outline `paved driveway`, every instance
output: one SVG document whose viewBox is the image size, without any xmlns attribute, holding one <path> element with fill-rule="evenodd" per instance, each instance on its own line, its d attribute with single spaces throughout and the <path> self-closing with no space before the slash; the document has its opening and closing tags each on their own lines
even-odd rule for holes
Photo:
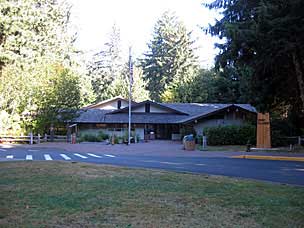
<svg viewBox="0 0 304 228">
<path fill-rule="evenodd" d="M 42 145 L 15 147 L 0 145 L 0 161 L 12 161 L 25 160 L 34 161 L 39 160 L 50 161 L 55 160 L 77 162 L 84 162 L 132 167 L 137 167 L 158 169 L 162 169 L 180 172 L 191 172 L 196 173 L 220 175 L 245 178 L 304 186 L 304 162 L 276 161 L 237 159 L 231 158 L 231 154 L 241 154 L 238 152 L 204 152 L 198 151 L 190 152 L 182 150 L 181 144 L 164 142 L 158 142 L 161 144 L 140 144 L 128 146 L 124 145 L 114 145 L 116 146 L 95 144 L 89 145 L 88 144 L 78 145 L 65 144 L 65 148 L 57 144 L 52 144 Z"/>
</svg>

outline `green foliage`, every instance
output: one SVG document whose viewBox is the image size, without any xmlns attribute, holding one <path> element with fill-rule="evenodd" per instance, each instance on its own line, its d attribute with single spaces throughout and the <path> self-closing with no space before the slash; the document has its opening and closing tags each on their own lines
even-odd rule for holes
<svg viewBox="0 0 304 228">
<path fill-rule="evenodd" d="M 1 118 L 0 123 L 2 133 L 14 132 L 19 133 L 33 129 L 38 131 L 47 130 L 47 126 L 51 123 L 56 123 L 55 119 L 65 121 L 71 114 L 66 112 L 79 106 L 79 75 L 75 73 L 78 66 L 72 58 L 74 53 L 72 44 L 74 37 L 68 35 L 67 29 L 70 15 L 70 6 L 64 1 L 57 1 L 47 0 L 41 1 L 35 0 L 15 1 L 0 1 L 0 43 L 1 47 L 0 56 L 0 75 L 1 79 L 0 88 L 0 110 L 5 111 L 5 118 Z M 55 70 L 56 66 L 60 66 L 61 70 Z"/>
<path fill-rule="evenodd" d="M 139 102 L 150 99 L 149 92 L 146 88 L 147 84 L 144 80 L 143 77 L 143 73 L 141 67 L 137 66 L 133 66 L 133 73 L 132 94 L 132 100 Z M 119 95 L 125 98 L 129 98 L 129 69 L 127 65 L 125 65 L 124 69 L 118 77 L 116 77 L 109 87 L 108 91 L 108 95 L 111 97 L 119 96 Z"/>
<path fill-rule="evenodd" d="M 256 127 L 252 125 L 247 125 L 239 126 L 231 125 L 229 126 L 224 126 L 212 127 L 204 128 L 204 133 L 205 133 L 207 137 L 207 141 L 208 145 L 244 145 L 248 143 L 248 142 L 253 145 L 255 145 L 256 141 Z"/>
<path fill-rule="evenodd" d="M 291 144 L 297 144 L 297 138 L 290 138 L 288 137 L 293 137 L 301 135 L 301 131 L 296 131 L 296 126 L 293 126 L 298 123 L 293 123 L 292 118 L 291 120 L 291 115 L 288 115 L 288 118 L 283 118 L 276 113 L 274 113 L 271 117 L 271 143 L 273 147 L 283 146 L 287 146 Z"/>
<path fill-rule="evenodd" d="M 104 133 L 103 131 L 99 131 L 98 134 L 98 136 L 99 140 L 103 141 L 104 140 L 109 139 L 109 135 Z"/>
<path fill-rule="evenodd" d="M 196 70 L 197 63 L 197 59 L 194 54 L 193 42 L 183 23 L 171 12 L 165 12 L 157 22 L 154 28 L 153 38 L 148 45 L 149 50 L 142 61 L 144 77 L 148 84 L 147 88 L 150 91 L 151 99 L 156 101 L 167 100 L 165 101 L 172 100 L 182 99 L 185 91 L 178 87 L 192 78 Z"/>
<path fill-rule="evenodd" d="M 90 133 L 80 134 L 79 141 L 82 142 L 101 142 L 107 139 L 109 139 L 109 135 L 105 134 L 103 131 L 99 131 L 98 134 L 94 134 Z"/>
<path fill-rule="evenodd" d="M 121 54 L 122 50 L 121 51 L 120 30 L 115 24 L 112 28 L 112 31 L 109 36 L 109 40 L 105 43 L 103 49 L 99 53 L 95 54 L 91 62 L 87 65 L 89 77 L 91 78 L 91 83 L 95 96 L 95 101 L 99 101 L 111 98 L 119 95 L 125 97 L 123 98 L 128 98 L 129 94 L 129 63 L 122 60 Z M 140 102 L 144 100 L 149 99 L 149 91 L 145 89 L 147 83 L 143 80 L 143 76 L 141 68 L 139 66 L 135 66 L 133 70 L 134 74 L 133 75 L 132 96 L 133 100 Z"/>
<path fill-rule="evenodd" d="M 95 54 L 90 62 L 87 67 L 88 69 L 88 73 L 91 79 L 91 83 L 93 88 L 93 90 L 96 96 L 96 101 L 104 100 L 112 97 L 110 93 L 109 95 L 109 90 L 111 87 L 112 82 L 116 79 L 121 76 L 121 73 L 123 69 L 124 62 L 122 61 L 121 50 L 120 29 L 114 24 L 113 26 L 107 42 L 104 45 L 101 51 Z"/>
<path fill-rule="evenodd" d="M 37 90 L 35 103 L 37 107 L 37 110 L 35 116 L 35 121 L 36 125 L 32 127 L 38 131 L 42 132 L 48 127 L 53 124 L 67 122 L 73 119 L 76 115 L 77 110 L 80 106 L 81 95 L 80 92 L 79 77 L 73 74 L 70 70 L 66 69 L 59 65 L 51 67 L 47 69 L 47 73 L 44 78 Z"/>
<path fill-rule="evenodd" d="M 249 95 L 248 87 L 245 80 L 247 71 L 243 70 L 242 72 L 234 68 L 230 68 L 226 67 L 223 71 L 217 71 L 214 69 L 206 70 L 208 69 L 201 69 L 191 78 L 187 82 L 178 84 L 180 86 L 176 86 L 174 91 L 170 90 L 165 91 L 162 97 L 163 101 L 187 102 L 208 103 L 248 103 L 249 99 L 248 97 Z M 240 77 L 240 74 L 244 75 L 244 77 Z M 183 96 L 179 96 L 179 94 Z"/>
<path fill-rule="evenodd" d="M 257 107 L 263 111 L 268 110 L 284 105 L 297 106 L 301 106 L 299 114 L 303 115 L 304 105 L 304 70 L 303 66 L 304 62 L 304 28 L 303 24 L 304 14 L 304 5 L 302 0 L 271 0 L 267 1 L 261 0 L 252 1 L 242 0 L 233 1 L 227 0 L 217 0 L 207 6 L 214 9 L 221 9 L 223 17 L 212 26 L 210 26 L 209 31 L 212 35 L 216 35 L 221 38 L 225 38 L 225 42 L 216 46 L 220 49 L 220 53 L 217 57 L 217 63 L 219 67 L 234 67 L 241 69 L 245 67 L 250 69 L 251 73 L 248 79 L 248 87 L 251 91 L 251 101 L 255 103 Z"/>
<path fill-rule="evenodd" d="M 58 1 L 48 0 L 41 1 L 35 0 L 29 0 L 21 1 L 14 0 L 10 1 L 1 1 L 0 6 L 0 42 L 1 46 L 0 59 L 0 74 L 4 66 L 10 64 L 14 64 L 20 67 L 28 65 L 33 65 L 36 61 L 40 61 L 41 57 L 44 56 L 54 57 L 68 60 L 68 54 L 72 37 L 67 36 L 66 30 L 70 12 L 69 11 L 69 5 L 64 1 L 56 2 Z"/>
</svg>

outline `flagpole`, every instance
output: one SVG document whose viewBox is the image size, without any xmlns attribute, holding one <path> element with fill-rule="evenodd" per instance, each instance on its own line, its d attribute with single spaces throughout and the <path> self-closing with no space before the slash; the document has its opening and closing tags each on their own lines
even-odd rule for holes
<svg viewBox="0 0 304 228">
<path fill-rule="evenodd" d="M 131 105 L 132 93 L 131 95 L 132 91 L 132 84 L 133 76 L 132 78 L 133 72 L 131 51 L 131 47 L 129 47 L 129 110 L 128 127 L 128 145 L 130 145 L 131 141 Z"/>
</svg>

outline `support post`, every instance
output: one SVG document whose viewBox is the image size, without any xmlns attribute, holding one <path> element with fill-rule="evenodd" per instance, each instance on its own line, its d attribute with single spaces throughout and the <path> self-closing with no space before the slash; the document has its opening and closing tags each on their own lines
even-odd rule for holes
<svg viewBox="0 0 304 228">
<path fill-rule="evenodd" d="M 55 134 L 54 129 L 54 125 L 52 122 L 50 129 L 50 141 L 53 142 L 54 142 L 54 136 Z"/>
<path fill-rule="evenodd" d="M 67 127 L 67 141 L 66 139 L 67 143 L 70 143 L 71 141 L 71 136 L 72 138 L 71 134 L 72 136 L 71 129 L 68 125 Z"/>
<path fill-rule="evenodd" d="M 37 144 L 40 144 L 40 134 L 38 132 Z"/>
<path fill-rule="evenodd" d="M 33 134 L 34 133 L 30 132 L 30 145 L 34 144 L 33 143 Z"/>
</svg>

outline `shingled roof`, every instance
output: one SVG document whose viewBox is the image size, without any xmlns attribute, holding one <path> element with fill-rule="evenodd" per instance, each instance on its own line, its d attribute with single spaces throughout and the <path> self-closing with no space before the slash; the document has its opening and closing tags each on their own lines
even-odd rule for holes
<svg viewBox="0 0 304 228">
<path fill-rule="evenodd" d="M 231 107 L 235 107 L 251 113 L 256 113 L 256 109 L 249 104 L 211 104 L 189 103 L 157 103 L 160 105 L 167 107 L 171 110 L 175 110 L 178 112 L 176 114 L 172 113 L 132 113 L 132 123 L 162 124 L 174 124 L 190 122 L 196 119 L 200 119 L 214 114 Z M 115 110 L 105 110 L 90 108 L 92 109 L 84 109 L 79 111 L 79 116 L 72 122 L 77 123 L 128 123 L 128 113 L 122 112 Z"/>
</svg>

